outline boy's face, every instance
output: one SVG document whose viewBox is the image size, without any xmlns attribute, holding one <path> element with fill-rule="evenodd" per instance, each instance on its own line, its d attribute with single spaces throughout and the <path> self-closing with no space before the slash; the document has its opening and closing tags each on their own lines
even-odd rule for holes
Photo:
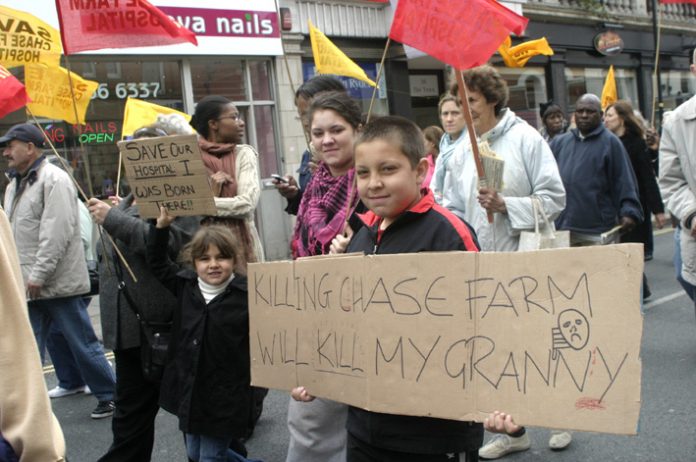
<svg viewBox="0 0 696 462">
<path fill-rule="evenodd" d="M 395 144 L 385 140 L 380 139 L 362 143 L 357 146 L 355 153 L 355 164 L 359 196 L 365 205 L 377 215 L 383 218 L 381 226 L 383 229 L 390 225 L 399 215 L 419 201 L 421 197 L 420 188 L 427 172 L 428 166 L 426 159 L 421 159 L 416 168 L 412 167 L 406 155 Z"/>
<path fill-rule="evenodd" d="M 220 285 L 227 281 L 233 273 L 234 265 L 234 259 L 229 257 L 222 256 L 217 246 L 212 243 L 203 255 L 194 260 L 195 268 L 197 274 L 203 282 L 212 285 Z"/>
</svg>

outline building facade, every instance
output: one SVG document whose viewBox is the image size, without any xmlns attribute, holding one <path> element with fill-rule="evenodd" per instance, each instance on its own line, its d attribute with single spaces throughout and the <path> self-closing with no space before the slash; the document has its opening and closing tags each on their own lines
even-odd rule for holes
<svg viewBox="0 0 696 462">
<path fill-rule="evenodd" d="M 315 73 L 309 38 L 308 18 L 375 81 L 383 54 L 385 59 L 373 107 L 373 114 L 397 114 L 412 119 L 422 127 L 439 123 L 437 112 L 438 97 L 447 90 L 452 72 L 446 65 L 428 56 L 412 57 L 401 44 L 392 42 L 384 51 L 396 1 L 342 0 L 225 0 L 150 0 L 199 36 L 199 47 L 188 44 L 153 48 L 99 50 L 70 56 L 63 64 L 87 79 L 100 83 L 87 112 L 87 125 L 81 126 L 54 120 L 39 120 L 58 149 L 69 159 L 81 184 L 98 196 L 114 193 L 118 182 L 118 150 L 115 143 L 120 140 L 125 99 L 129 96 L 192 113 L 197 100 L 212 93 L 226 96 L 236 104 L 246 121 L 246 142 L 258 149 L 263 189 L 256 220 L 269 259 L 287 258 L 292 221 L 283 211 L 284 201 L 272 187 L 271 173 L 293 174 L 307 145 L 294 104 L 294 90 Z M 577 97 L 586 92 L 600 94 L 607 70 L 614 64 L 619 97 L 630 99 L 649 120 L 652 113 L 654 54 L 651 0 L 506 0 L 501 3 L 531 19 L 523 37 L 513 37 L 513 44 L 545 36 L 556 54 L 534 57 L 523 69 L 506 68 L 497 54 L 490 60 L 500 71 L 510 86 L 510 108 L 534 126 L 540 126 L 539 104 L 552 100 L 570 112 Z M 662 5 L 660 69 L 663 110 L 671 109 L 695 93 L 696 86 L 689 72 L 689 55 L 696 43 L 696 8 L 690 4 Z M 53 0 L 3 0 L 3 5 L 30 13 L 59 28 Z M 367 113 L 373 88 L 353 79 L 344 79 L 347 88 Z M 28 118 L 22 109 L 0 120 L 0 132 Z M 12 72 L 23 80 L 23 68 L 13 68 Z M 0 160 L 0 171 L 5 169 L 4 160 Z"/>
</svg>

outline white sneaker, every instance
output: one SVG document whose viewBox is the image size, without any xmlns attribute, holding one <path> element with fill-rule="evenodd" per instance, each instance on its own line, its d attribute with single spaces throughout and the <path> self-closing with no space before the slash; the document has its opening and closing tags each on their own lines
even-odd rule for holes
<svg viewBox="0 0 696 462">
<path fill-rule="evenodd" d="M 497 435 L 485 445 L 479 449 L 479 457 L 483 459 L 498 459 L 510 453 L 522 451 L 529 449 L 531 447 L 531 443 L 528 434 L 526 433 L 519 437 L 512 437 L 508 435 L 502 434 Z"/>
<path fill-rule="evenodd" d="M 76 394 L 85 393 L 91 393 L 91 390 L 86 386 L 79 387 L 72 389 L 66 389 L 58 386 L 48 391 L 48 396 L 51 398 L 59 398 Z"/>
<path fill-rule="evenodd" d="M 565 432 L 553 431 L 549 440 L 549 448 L 553 450 L 562 450 L 568 447 L 572 440 L 572 436 L 570 432 Z"/>
</svg>

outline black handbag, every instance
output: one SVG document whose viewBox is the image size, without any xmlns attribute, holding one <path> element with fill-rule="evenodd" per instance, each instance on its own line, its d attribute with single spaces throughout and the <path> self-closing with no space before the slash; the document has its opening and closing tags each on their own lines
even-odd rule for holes
<svg viewBox="0 0 696 462">
<path fill-rule="evenodd" d="M 138 320 L 140 328 L 141 346 L 141 367 L 144 378 L 148 381 L 154 383 L 160 383 L 167 362 L 168 348 L 170 343 L 172 331 L 173 322 L 149 322 L 145 317 L 143 311 L 138 306 L 128 292 L 118 260 L 114 258 L 114 262 L 119 280 L 118 289 L 120 294 L 122 294 Z"/>
</svg>

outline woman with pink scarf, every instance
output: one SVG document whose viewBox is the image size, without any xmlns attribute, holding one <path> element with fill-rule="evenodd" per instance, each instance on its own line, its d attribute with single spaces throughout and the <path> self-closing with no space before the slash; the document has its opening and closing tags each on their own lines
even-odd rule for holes
<svg viewBox="0 0 696 462">
<path fill-rule="evenodd" d="M 320 94 L 314 98 L 308 114 L 312 144 L 320 156 L 321 160 L 316 171 L 304 191 L 297 215 L 297 220 L 292 240 L 293 258 L 328 254 L 332 240 L 348 230 L 347 220 L 358 206 L 357 189 L 354 184 L 353 145 L 361 127 L 361 109 L 345 92 L 328 92 Z M 288 413 L 288 426 L 290 438 L 286 462 L 320 461 L 325 462 L 344 462 L 346 457 L 346 431 L 347 405 L 323 399 L 317 399 L 308 403 L 295 401 L 291 398 Z"/>
</svg>

